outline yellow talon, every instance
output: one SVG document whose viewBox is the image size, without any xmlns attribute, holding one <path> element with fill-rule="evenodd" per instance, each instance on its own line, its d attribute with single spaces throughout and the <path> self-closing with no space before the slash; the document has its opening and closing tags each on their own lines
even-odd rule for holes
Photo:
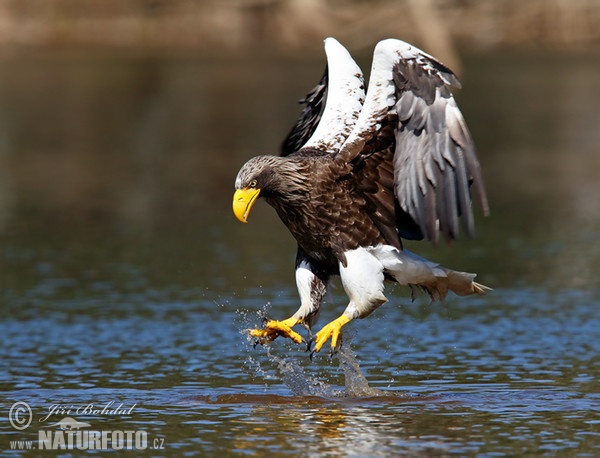
<svg viewBox="0 0 600 458">
<path fill-rule="evenodd" d="M 299 344 L 303 342 L 302 336 L 291 329 L 294 326 L 301 321 L 293 317 L 282 321 L 270 320 L 266 323 L 265 328 L 249 330 L 250 335 L 259 339 L 260 344 L 271 342 L 280 336 L 289 338 L 296 343 Z"/>
<path fill-rule="evenodd" d="M 313 339 L 315 345 L 313 352 L 319 352 L 322 347 L 327 340 L 331 337 L 331 345 L 332 351 L 338 348 L 338 343 L 340 339 L 341 328 L 351 320 L 345 315 L 342 315 L 326 325 L 317 333 Z"/>
</svg>

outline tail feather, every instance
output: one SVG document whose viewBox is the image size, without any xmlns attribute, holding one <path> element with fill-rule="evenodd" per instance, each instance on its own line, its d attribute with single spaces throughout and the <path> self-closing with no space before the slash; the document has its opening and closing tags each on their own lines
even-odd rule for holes
<svg viewBox="0 0 600 458">
<path fill-rule="evenodd" d="M 474 293 L 482 295 L 487 293 L 488 292 L 493 291 L 493 288 L 484 285 L 476 282 L 473 282 Z"/>
<path fill-rule="evenodd" d="M 492 289 L 474 281 L 476 274 L 457 271 L 446 268 L 419 256 L 407 250 L 398 251 L 390 246 L 373 250 L 382 263 L 386 272 L 400 284 L 407 285 L 413 289 L 417 287 L 427 292 L 433 300 L 444 300 L 449 290 L 460 296 L 475 294 L 484 294 Z"/>
<path fill-rule="evenodd" d="M 476 274 L 451 270 L 452 269 L 442 268 L 446 271 L 448 280 L 448 289 L 461 296 L 475 294 L 484 294 L 492 289 L 474 281 Z"/>
<path fill-rule="evenodd" d="M 410 284 L 409 286 L 418 288 L 428 293 L 430 297 L 433 301 L 440 301 L 444 300 L 449 290 L 460 296 L 476 294 L 482 295 L 493 289 L 472 280 L 477 276 L 471 273 L 455 271 L 444 267 L 436 269 L 439 273 L 440 269 L 444 274 L 431 275 L 428 279 L 422 279 L 420 283 Z"/>
</svg>

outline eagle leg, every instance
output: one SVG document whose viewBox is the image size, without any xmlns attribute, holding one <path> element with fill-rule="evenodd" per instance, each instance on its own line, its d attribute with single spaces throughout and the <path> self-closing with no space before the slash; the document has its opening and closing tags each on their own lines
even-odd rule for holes
<svg viewBox="0 0 600 458">
<path fill-rule="evenodd" d="M 331 343 L 332 353 L 336 351 L 341 343 L 341 328 L 351 320 L 345 315 L 341 315 L 341 316 L 327 324 L 312 338 L 311 342 L 314 342 L 314 348 L 311 353 L 311 355 L 320 351 L 323 345 L 331 338 Z"/>
<path fill-rule="evenodd" d="M 294 317 L 292 317 L 282 321 L 272 320 L 267 321 L 263 329 L 253 329 L 249 330 L 250 336 L 257 338 L 259 344 L 270 343 L 278 337 L 281 336 L 289 338 L 296 343 L 299 344 L 303 342 L 303 338 L 291 328 L 301 321 Z"/>
</svg>

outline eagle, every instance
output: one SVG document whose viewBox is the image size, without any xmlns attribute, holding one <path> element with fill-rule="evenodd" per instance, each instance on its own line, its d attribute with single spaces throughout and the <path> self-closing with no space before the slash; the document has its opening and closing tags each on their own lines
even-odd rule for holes
<svg viewBox="0 0 600 458">
<path fill-rule="evenodd" d="M 328 64 L 320 81 L 301 101 L 304 105 L 301 115 L 282 144 L 280 155 L 261 155 L 248 160 L 237 173 L 232 210 L 239 221 L 246 223 L 252 208 L 260 198 L 273 207 L 298 244 L 295 275 L 301 306 L 291 317 L 281 320 L 266 319 L 263 328 L 248 330 L 258 343 L 269 343 L 281 335 L 299 344 L 305 342 L 313 356 L 330 339 L 332 355 L 340 347 L 342 327 L 352 320 L 366 317 L 386 301 L 383 284 L 389 281 L 427 292 L 432 300 L 443 300 L 450 290 L 459 295 L 482 294 L 491 289 L 474 281 L 475 274 L 452 270 L 418 256 L 403 247 L 402 240 L 427 240 L 435 243 L 442 237 L 449 242 L 457 238 L 460 225 L 469 236 L 473 235 L 474 220 L 471 201 L 476 199 L 486 216 L 489 210 L 481 172 L 471 136 L 451 91 L 452 86 L 460 88 L 460 83 L 452 71 L 432 56 L 401 40 L 387 39 L 379 42 L 374 50 L 368 87 L 366 91 L 362 71 L 345 48 L 332 37 L 323 41 Z M 311 332 L 331 278 L 339 275 L 349 302 L 343 313 L 306 340 L 292 328 L 303 324 Z"/>
</svg>

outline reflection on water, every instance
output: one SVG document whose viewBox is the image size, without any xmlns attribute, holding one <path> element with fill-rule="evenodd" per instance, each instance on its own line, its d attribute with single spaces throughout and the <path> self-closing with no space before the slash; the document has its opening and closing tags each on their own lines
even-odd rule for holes
<svg viewBox="0 0 600 458">
<path fill-rule="evenodd" d="M 0 329 L 0 403 L 5 413 L 15 401 L 28 401 L 39 420 L 53 403 L 138 405 L 130 416 L 118 418 L 76 417 L 101 429 L 142 429 L 165 440 L 164 454 L 270 453 L 342 456 L 548 454 L 592 457 L 599 453 L 600 301 L 596 273 L 600 268 L 600 207 L 598 105 L 600 60 L 590 58 L 497 56 L 466 59 L 464 87 L 458 98 L 478 145 L 492 205 L 492 216 L 479 219 L 476 240 L 462 240 L 450 247 L 411 244 L 412 250 L 455 268 L 478 272 L 480 281 L 496 289 L 486 297 L 450 299 L 443 304 L 411 303 L 408 290 L 390 289 L 391 301 L 367 319 L 347 325 L 344 351 L 337 359 L 318 354 L 312 362 L 303 348 L 278 340 L 272 346 L 253 349 L 242 330 L 258 325 L 263 315 L 285 317 L 298 306 L 293 276 L 294 242 L 266 205 L 257 206 L 248 225 L 237 224 L 230 212 L 231 184 L 240 164 L 257 153 L 274 152 L 298 111 L 294 103 L 321 74 L 322 61 L 261 57 L 255 60 L 212 60 L 183 55 L 145 56 L 32 55 L 2 57 L 0 68 Z M 2 450 L 9 449 L 9 440 L 37 438 L 38 426 L 19 433 L 5 423 L 0 426 Z M 322 323 L 338 315 L 346 299 L 338 286 L 323 309 Z"/>
</svg>

